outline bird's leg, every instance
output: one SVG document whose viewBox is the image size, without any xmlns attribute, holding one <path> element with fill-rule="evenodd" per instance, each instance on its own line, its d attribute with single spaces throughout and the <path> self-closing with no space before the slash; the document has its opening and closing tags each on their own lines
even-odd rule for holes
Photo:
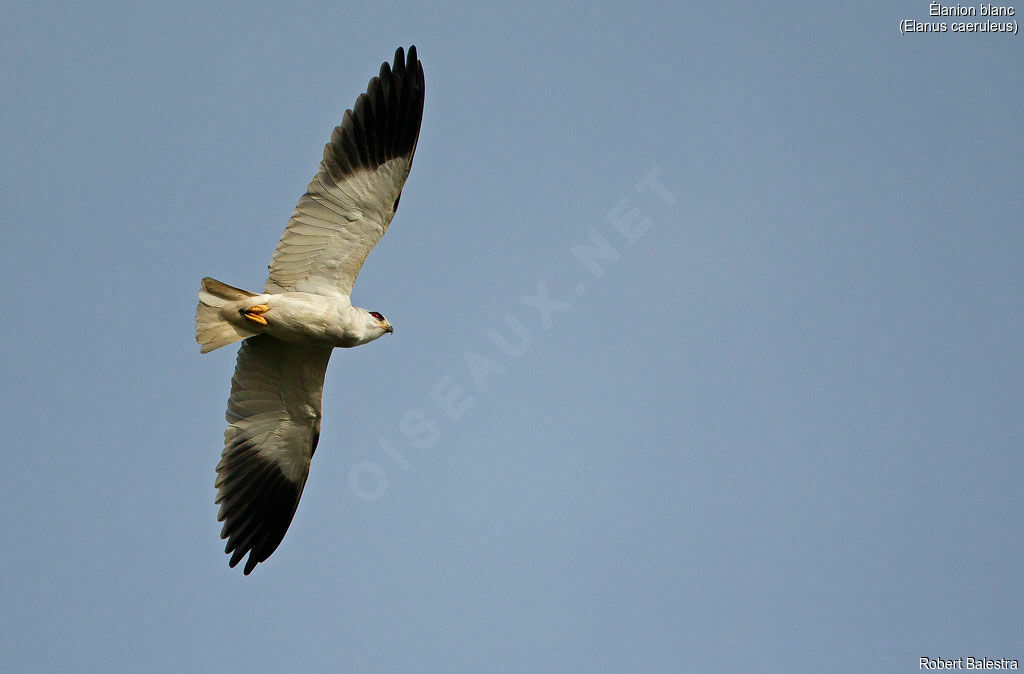
<svg viewBox="0 0 1024 674">
<path fill-rule="evenodd" d="M 248 308 L 240 310 L 241 315 L 248 320 L 263 326 L 267 325 L 268 321 L 262 314 L 269 310 L 269 306 L 264 304 L 259 304 Z"/>
</svg>

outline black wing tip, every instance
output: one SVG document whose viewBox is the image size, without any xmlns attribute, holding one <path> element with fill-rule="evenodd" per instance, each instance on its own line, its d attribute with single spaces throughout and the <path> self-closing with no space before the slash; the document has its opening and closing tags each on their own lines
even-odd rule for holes
<svg viewBox="0 0 1024 674">
<path fill-rule="evenodd" d="M 414 73 L 414 89 L 418 91 L 418 96 L 421 101 L 421 106 L 425 85 L 425 81 L 422 63 L 419 59 L 417 49 L 415 45 L 411 45 L 408 50 L 405 66 L 406 73 L 410 72 Z M 396 63 L 401 57 L 402 51 L 402 47 L 398 47 L 396 51 Z"/>
<path fill-rule="evenodd" d="M 418 139 L 424 104 L 425 81 L 422 64 L 419 60 L 416 47 L 412 44 L 406 53 L 403 47 L 397 47 L 393 64 L 383 63 L 377 76 L 370 79 L 365 92 L 358 97 L 353 107 L 344 114 L 341 124 L 337 127 L 324 151 L 324 167 L 333 180 L 339 181 L 347 174 L 361 168 L 374 170 L 387 161 L 399 157 L 413 157 Z"/>
<path fill-rule="evenodd" d="M 405 56 L 405 52 L 402 46 L 397 47 L 395 53 L 395 63 L 403 62 L 407 71 L 414 71 L 419 67 L 419 62 L 417 52 L 417 47 L 414 45 L 410 45 L 407 52 L 408 56 Z"/>
<path fill-rule="evenodd" d="M 222 512 L 218 514 L 218 520 L 224 522 L 220 537 L 227 540 L 224 553 L 231 555 L 228 567 L 233 568 L 248 554 L 243 571 L 248 576 L 258 564 L 267 560 L 280 545 L 294 517 L 303 487 L 289 480 L 276 465 L 259 458 L 248 443 L 237 443 L 227 448 L 217 473 L 227 473 L 236 469 L 245 473 L 237 479 L 225 482 L 219 487 L 216 503 L 222 503 Z"/>
</svg>

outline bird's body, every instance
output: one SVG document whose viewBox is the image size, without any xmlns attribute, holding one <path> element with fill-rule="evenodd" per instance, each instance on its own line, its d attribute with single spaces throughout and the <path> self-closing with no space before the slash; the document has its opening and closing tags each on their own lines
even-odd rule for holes
<svg viewBox="0 0 1024 674">
<path fill-rule="evenodd" d="M 312 293 L 288 291 L 276 294 L 267 293 L 247 295 L 240 299 L 224 301 L 216 308 L 220 319 L 229 324 L 238 332 L 250 332 L 254 335 L 267 334 L 283 341 L 314 346 L 349 348 L 367 343 L 391 331 L 390 324 L 381 324 L 367 310 L 353 306 L 348 297 L 337 295 L 320 295 Z M 199 296 L 206 297 L 204 303 L 211 302 L 209 296 L 214 294 L 206 288 L 217 282 L 212 279 L 204 279 L 204 287 Z M 255 315 L 263 315 L 265 323 L 256 322 L 247 312 L 253 307 L 267 307 Z M 232 288 L 240 293 L 246 292 Z"/>
<path fill-rule="evenodd" d="M 196 317 L 196 338 L 204 353 L 241 340 L 226 416 L 225 444 L 217 471 L 217 504 L 232 568 L 248 554 L 244 570 L 246 574 L 270 556 L 282 540 L 297 507 L 319 437 L 324 377 L 332 348 L 363 345 L 394 330 L 382 314 L 352 305 L 349 296 L 364 260 L 391 224 L 413 161 L 423 110 L 424 76 L 413 46 L 407 56 L 399 47 L 392 67 L 386 62 L 332 134 L 317 173 L 296 206 L 274 254 L 263 293 L 249 292 L 206 277 L 202 280 Z"/>
</svg>

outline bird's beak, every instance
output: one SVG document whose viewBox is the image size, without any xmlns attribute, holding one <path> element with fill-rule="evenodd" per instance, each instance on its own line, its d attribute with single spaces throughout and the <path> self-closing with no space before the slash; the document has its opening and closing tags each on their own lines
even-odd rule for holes
<svg viewBox="0 0 1024 674">
<path fill-rule="evenodd" d="M 394 330 L 392 326 L 387 322 L 385 322 L 385 331 L 388 333 L 393 334 Z"/>
</svg>

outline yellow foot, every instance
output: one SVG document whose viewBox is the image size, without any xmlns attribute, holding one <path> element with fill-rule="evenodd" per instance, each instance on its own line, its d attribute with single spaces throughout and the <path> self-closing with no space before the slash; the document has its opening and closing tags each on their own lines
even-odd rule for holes
<svg viewBox="0 0 1024 674">
<path fill-rule="evenodd" d="M 262 314 L 269 310 L 269 305 L 261 304 L 240 311 L 243 317 L 253 322 L 263 326 L 267 326 L 268 322 Z"/>
</svg>

